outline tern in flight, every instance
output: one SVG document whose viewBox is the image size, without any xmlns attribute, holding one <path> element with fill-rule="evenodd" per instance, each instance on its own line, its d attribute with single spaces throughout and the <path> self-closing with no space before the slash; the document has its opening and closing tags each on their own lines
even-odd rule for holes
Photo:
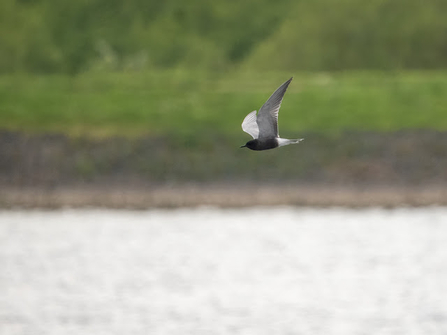
<svg viewBox="0 0 447 335">
<path fill-rule="evenodd" d="M 304 139 L 285 139 L 279 137 L 278 128 L 278 114 L 284 94 L 293 78 L 292 77 L 280 86 L 270 97 L 261 108 L 258 113 L 254 110 L 245 117 L 242 123 L 242 130 L 253 137 L 253 140 L 248 141 L 245 145 L 241 146 L 241 148 L 246 147 L 252 150 L 258 150 L 256 151 L 271 149 L 291 144 L 298 143 Z"/>
</svg>

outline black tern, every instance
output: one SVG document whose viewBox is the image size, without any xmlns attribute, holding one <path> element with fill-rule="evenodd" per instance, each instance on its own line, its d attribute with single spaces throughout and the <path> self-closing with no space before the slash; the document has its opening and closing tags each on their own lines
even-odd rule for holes
<svg viewBox="0 0 447 335">
<path fill-rule="evenodd" d="M 293 78 L 292 77 L 280 86 L 269 98 L 260 109 L 258 113 L 255 109 L 245 117 L 242 123 L 242 130 L 253 137 L 253 140 L 248 141 L 245 145 L 241 146 L 241 148 L 246 147 L 252 150 L 258 150 L 256 151 L 271 149 L 291 144 L 298 143 L 304 139 L 285 139 L 279 137 L 278 128 L 278 114 L 284 94 Z"/>
</svg>

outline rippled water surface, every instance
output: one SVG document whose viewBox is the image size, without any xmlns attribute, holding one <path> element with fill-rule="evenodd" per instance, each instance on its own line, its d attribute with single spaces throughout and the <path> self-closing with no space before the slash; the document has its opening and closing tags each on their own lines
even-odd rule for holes
<svg viewBox="0 0 447 335">
<path fill-rule="evenodd" d="M 447 334 L 447 208 L 345 210 L 341 209 L 255 208 L 233 210 L 197 209 L 138 211 L 83 210 L 45 211 L 0 211 L 0 334 L 323 334 Z"/>
</svg>

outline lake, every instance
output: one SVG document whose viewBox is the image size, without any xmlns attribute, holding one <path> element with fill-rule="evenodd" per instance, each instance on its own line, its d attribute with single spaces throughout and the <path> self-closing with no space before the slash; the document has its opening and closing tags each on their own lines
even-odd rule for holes
<svg viewBox="0 0 447 335">
<path fill-rule="evenodd" d="M 273 207 L 269 208 L 227 209 L 210 208 L 138 211 L 110 210 L 0 211 L 0 331 L 1 335 L 42 334 L 324 334 L 447 334 L 447 207 L 382 209 L 378 208 L 365 209 Z"/>
</svg>

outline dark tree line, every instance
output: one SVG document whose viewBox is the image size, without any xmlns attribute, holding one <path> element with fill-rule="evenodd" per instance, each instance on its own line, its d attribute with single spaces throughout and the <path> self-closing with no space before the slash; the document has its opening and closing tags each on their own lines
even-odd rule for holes
<svg viewBox="0 0 447 335">
<path fill-rule="evenodd" d="M 310 70 L 425 68 L 447 68 L 447 1 L 443 0 L 298 0 L 244 0 L 209 1 L 199 0 L 125 0 L 0 0 L 0 73 L 28 72 L 37 73 L 75 73 L 96 69 L 111 71 L 182 67 L 195 68 L 207 71 L 225 71 L 240 67 L 258 70 L 265 69 Z"/>
</svg>

